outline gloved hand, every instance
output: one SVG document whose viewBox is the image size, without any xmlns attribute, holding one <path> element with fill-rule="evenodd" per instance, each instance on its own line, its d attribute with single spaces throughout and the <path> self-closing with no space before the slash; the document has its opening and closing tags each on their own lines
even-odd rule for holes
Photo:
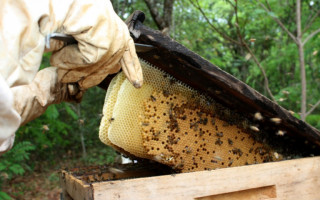
<svg viewBox="0 0 320 200">
<path fill-rule="evenodd" d="M 48 106 L 52 104 L 57 104 L 63 101 L 73 101 L 80 102 L 84 91 L 82 91 L 78 88 L 77 84 L 72 84 L 62 83 L 58 81 L 58 75 L 56 67 L 49 67 L 39 71 L 34 79 L 30 84 L 13 87 L 11 89 L 14 95 L 14 103 L 16 111 L 20 114 L 21 118 L 21 125 L 22 125 L 38 117 L 43 113 L 44 113 Z"/>
<path fill-rule="evenodd" d="M 141 67 L 137 56 L 135 52 L 135 47 L 126 25 L 115 13 L 110 2 L 103 0 L 98 0 L 93 3 L 86 1 L 79 1 L 70 7 L 70 14 L 63 22 L 62 29 L 58 28 L 56 32 L 71 35 L 78 41 L 78 44 L 67 46 L 57 51 L 54 51 L 51 58 L 51 65 L 58 67 L 59 80 L 64 83 L 77 82 L 82 89 L 86 89 L 98 84 L 109 74 L 118 72 L 121 66 L 129 81 L 136 87 L 141 87 L 143 81 Z M 46 32 L 52 25 L 45 17 L 40 22 L 40 30 Z M 82 11 L 85 6 L 85 12 Z M 55 45 L 59 48 L 59 45 Z"/>
<path fill-rule="evenodd" d="M 143 81 L 141 68 L 135 50 L 134 44 L 124 23 L 114 12 L 109 0 L 66 0 L 62 1 L 46 0 L 36 0 L 31 3 L 25 0 L 2 0 L 0 6 L 0 73 L 7 85 L 3 87 L 11 87 L 14 98 L 13 102 L 17 111 L 22 117 L 21 123 L 23 124 L 42 114 L 50 104 L 71 100 L 79 100 L 86 89 L 98 84 L 109 74 L 117 72 L 121 67 L 130 81 L 136 87 L 140 87 Z M 41 71 L 37 74 L 45 47 L 45 37 L 52 33 L 61 33 L 71 35 L 78 41 L 77 45 L 64 46 L 61 42 L 50 41 L 50 48 L 46 51 L 53 51 L 51 63 L 55 68 L 49 68 Z M 10 134 L 6 133 L 7 139 L 14 134 L 15 129 L 11 129 Z M 6 139 L 1 137 L 5 133 L 0 133 L 0 151 L 2 142 Z M 5 115 L 0 115 L 0 120 L 5 119 Z M 7 96 L 12 94 L 1 94 Z"/>
</svg>

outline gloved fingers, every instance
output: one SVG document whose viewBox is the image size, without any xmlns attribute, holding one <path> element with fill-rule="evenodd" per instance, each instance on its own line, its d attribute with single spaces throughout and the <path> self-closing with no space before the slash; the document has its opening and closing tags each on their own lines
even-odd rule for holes
<svg viewBox="0 0 320 200">
<path fill-rule="evenodd" d="M 45 46 L 44 52 L 48 52 L 57 51 L 61 49 L 65 46 L 65 43 L 62 41 L 57 40 L 53 39 L 50 39 L 50 44 Z"/>
<path fill-rule="evenodd" d="M 79 91 L 79 88 L 73 83 L 69 84 L 68 83 L 68 87 L 67 85 L 69 95 L 74 96 L 72 95 L 76 95 Z"/>
<path fill-rule="evenodd" d="M 84 90 L 80 90 L 74 97 L 74 100 L 78 103 L 80 103 L 85 92 Z"/>
<path fill-rule="evenodd" d="M 134 42 L 133 41 L 131 37 L 128 42 L 128 47 L 125 51 L 122 58 L 120 60 L 120 64 L 128 80 L 132 83 L 134 87 L 139 88 L 142 86 L 143 82 L 143 76 L 141 66 L 135 50 Z"/>
<path fill-rule="evenodd" d="M 86 59 L 86 54 L 83 54 L 80 50 L 77 44 L 70 45 L 63 48 L 59 51 L 53 53 L 50 59 L 50 64 L 59 68 L 66 69 L 68 70 L 78 68 L 82 68 L 86 67 L 90 65 Z M 72 82 L 76 82 L 74 81 L 69 81 Z M 86 72 L 83 73 L 86 74 Z M 96 47 L 91 47 L 94 48 Z"/>
<path fill-rule="evenodd" d="M 50 105 L 54 103 L 60 103 L 60 101 L 64 95 L 65 91 L 64 86 L 57 81 L 56 67 L 49 67 L 39 71 L 36 75 L 34 79 L 30 84 L 13 87 L 12 86 L 11 90 L 14 95 L 14 105 L 16 110 L 21 117 L 21 125 L 22 125 L 38 117 L 45 112 L 46 108 Z"/>
<path fill-rule="evenodd" d="M 109 66 L 109 63 L 105 64 L 103 64 L 103 65 L 98 68 L 100 69 L 95 70 L 93 73 L 89 74 L 80 81 L 78 82 L 81 88 L 86 89 L 97 85 L 101 83 L 109 74 L 113 74 L 118 72 L 120 70 L 121 66 L 119 63 Z"/>
<path fill-rule="evenodd" d="M 120 67 L 119 67 L 114 63 L 118 63 L 120 59 L 123 54 L 124 50 L 118 51 L 116 55 L 112 56 L 108 54 L 99 61 L 98 63 L 90 64 L 85 60 L 77 45 L 71 45 L 65 47 L 59 51 L 54 53 L 51 58 L 51 64 L 58 67 L 58 74 L 59 80 L 63 83 L 73 83 L 78 82 L 81 89 L 87 89 L 94 86 L 99 84 L 107 75 L 119 71 Z"/>
<path fill-rule="evenodd" d="M 40 116 L 46 110 L 49 105 L 54 104 L 60 103 L 64 101 L 73 102 L 80 102 L 84 92 L 79 87 L 77 83 L 65 84 L 67 83 L 62 83 L 58 80 L 57 67 L 48 67 L 44 69 L 39 71 L 34 79 L 30 84 L 13 87 L 12 86 L 11 90 L 14 96 L 14 105 L 15 109 L 21 117 L 21 124 L 24 124 Z"/>
<path fill-rule="evenodd" d="M 78 84 L 76 83 L 70 83 L 67 85 L 68 95 L 67 101 L 70 101 L 80 103 L 82 99 L 83 95 L 86 92 L 80 89 Z"/>
</svg>

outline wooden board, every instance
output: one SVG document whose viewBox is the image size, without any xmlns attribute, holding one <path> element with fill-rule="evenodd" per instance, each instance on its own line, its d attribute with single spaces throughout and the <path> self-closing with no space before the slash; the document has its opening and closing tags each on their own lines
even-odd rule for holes
<svg viewBox="0 0 320 200">
<path fill-rule="evenodd" d="M 131 200 L 172 200 L 176 200 L 180 199 L 185 200 L 218 200 L 235 199 L 239 200 L 262 199 L 273 199 L 290 200 L 294 199 L 313 200 L 320 199 L 320 157 L 313 157 L 300 159 L 278 162 L 238 167 L 188 173 L 141 178 L 100 182 L 88 184 L 77 179 L 69 173 L 64 171 L 62 174 L 62 187 L 66 194 L 69 194 L 71 199 L 78 200 L 111 200 L 116 199 Z"/>
<path fill-rule="evenodd" d="M 231 109 L 235 109 L 246 117 L 253 119 L 255 112 L 260 112 L 265 120 L 256 122 L 258 127 L 264 128 L 264 132 L 272 137 L 268 143 L 274 143 L 279 141 L 275 135 L 279 130 L 287 132 L 286 137 L 289 136 L 285 141 L 279 142 L 278 146 L 289 145 L 290 153 L 297 149 L 297 151 L 305 156 L 309 156 L 311 153 L 316 155 L 320 154 L 320 131 L 306 123 L 296 118 L 285 109 L 261 94 L 252 88 L 203 58 L 172 39 L 159 32 L 142 25 L 145 17 L 141 11 L 136 11 L 126 21 L 132 36 L 135 42 L 152 45 L 156 48 L 153 51 L 137 53 L 140 57 L 171 75 L 177 79 L 189 85 L 199 91 L 210 96 L 220 103 Z M 273 118 L 281 118 L 281 124 L 274 124 L 270 119 Z M 315 148 L 311 149 L 312 145 Z"/>
</svg>

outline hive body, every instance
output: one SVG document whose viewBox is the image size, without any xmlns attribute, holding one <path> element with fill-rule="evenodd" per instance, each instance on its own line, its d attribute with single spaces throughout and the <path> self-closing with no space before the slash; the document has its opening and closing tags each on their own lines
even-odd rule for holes
<svg viewBox="0 0 320 200">
<path fill-rule="evenodd" d="M 113 146 L 120 152 L 133 154 L 138 157 L 151 159 L 170 166 L 183 172 L 204 170 L 258 163 L 282 159 L 277 155 L 276 159 L 274 153 L 270 148 L 254 139 L 253 135 L 249 133 L 250 123 L 238 114 L 224 107 L 171 77 L 163 72 L 141 61 L 144 78 L 144 84 L 141 89 L 136 89 L 126 80 L 123 73 L 118 74 L 109 86 L 103 111 L 104 116 L 102 120 L 99 134 L 100 138 L 105 144 Z"/>
</svg>

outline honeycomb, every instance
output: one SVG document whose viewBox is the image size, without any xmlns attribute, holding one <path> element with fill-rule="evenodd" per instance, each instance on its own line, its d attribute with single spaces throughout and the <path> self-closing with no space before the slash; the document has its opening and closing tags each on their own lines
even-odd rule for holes
<svg viewBox="0 0 320 200">
<path fill-rule="evenodd" d="M 119 147 L 116 146 L 109 140 L 108 135 L 108 129 L 110 125 L 113 120 L 112 115 L 113 109 L 109 109 L 109 108 L 113 108 L 116 102 L 117 98 L 118 91 L 122 83 L 125 79 L 125 77 L 122 73 L 112 79 L 109 85 L 109 89 L 107 91 L 105 99 L 105 103 L 103 107 L 103 117 L 100 124 L 99 138 L 103 143 L 112 147 L 119 151 L 121 151 Z"/>
<path fill-rule="evenodd" d="M 248 120 L 236 112 L 224 107 L 213 100 L 201 94 L 158 69 L 141 60 L 144 79 L 144 85 L 139 89 L 134 88 L 125 78 L 124 73 L 119 73 L 112 81 L 108 89 L 103 110 L 104 115 L 101 122 L 99 136 L 102 142 L 113 147 L 124 154 L 129 153 L 135 156 L 154 160 L 170 166 L 176 170 L 183 172 L 205 170 L 253 164 L 281 160 L 282 156 L 263 143 L 257 141 L 255 135 L 260 134 L 258 128 L 250 124 Z"/>
</svg>

